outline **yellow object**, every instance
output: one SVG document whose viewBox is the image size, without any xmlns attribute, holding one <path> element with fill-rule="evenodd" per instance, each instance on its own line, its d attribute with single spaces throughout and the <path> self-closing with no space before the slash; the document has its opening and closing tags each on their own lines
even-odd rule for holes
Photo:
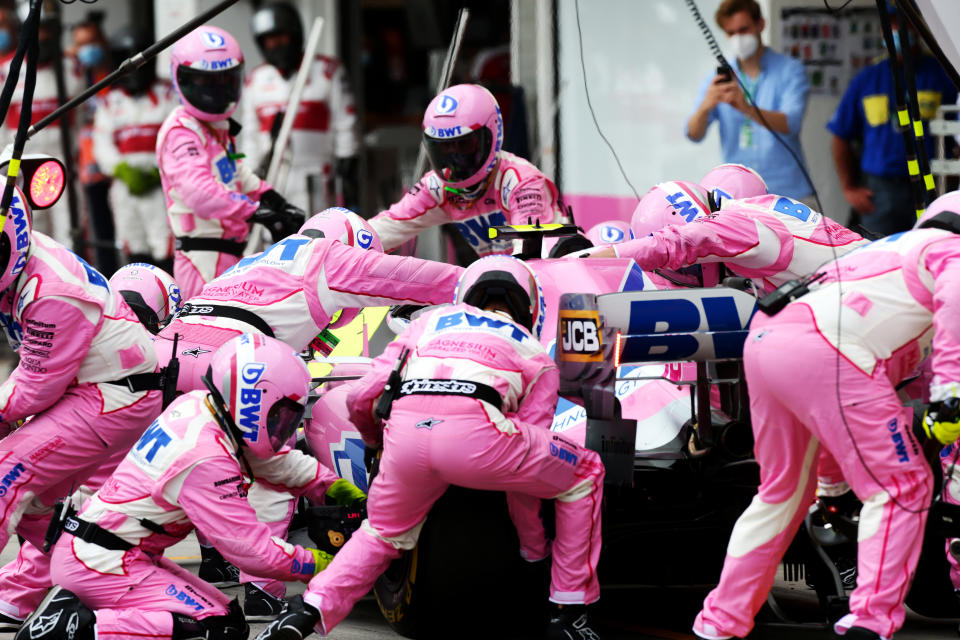
<svg viewBox="0 0 960 640">
<path fill-rule="evenodd" d="M 365 353 L 365 335 L 368 340 L 385 320 L 389 307 L 383 307 L 369 307 L 362 309 L 354 319 L 345 326 L 330 331 L 340 340 L 328 357 L 346 357 L 369 356 L 369 353 Z M 308 366 L 312 377 L 320 377 L 328 375 L 332 369 L 332 365 L 322 362 L 312 361 Z M 366 327 L 366 335 L 364 331 Z"/>
<path fill-rule="evenodd" d="M 930 174 L 926 174 L 924 177 L 924 182 L 926 190 L 931 191 L 935 189 L 935 184 L 933 176 Z"/>
<path fill-rule="evenodd" d="M 908 171 L 909 175 L 913 176 L 915 175 L 919 175 L 919 165 L 917 160 L 913 159 L 914 160 L 908 160 Z"/>
<path fill-rule="evenodd" d="M 918 90 L 917 97 L 920 115 L 923 120 L 929 120 L 935 117 L 938 109 L 942 101 L 942 95 L 940 91 L 926 90 Z"/>
<path fill-rule="evenodd" d="M 14 158 L 10 160 L 8 168 L 8 176 L 15 177 L 19 174 L 20 167 L 21 163 L 20 159 Z"/>
<path fill-rule="evenodd" d="M 924 134 L 923 131 L 923 125 L 922 121 L 917 121 L 919 122 L 914 122 L 914 132 L 915 136 L 918 140 L 922 139 Z"/>
<path fill-rule="evenodd" d="M 547 224 L 531 225 L 505 225 L 512 229 L 520 232 L 531 231 L 542 231 L 560 229 L 564 224 L 556 223 L 545 223 Z M 498 237 L 498 232 L 496 228 L 492 227 L 488 231 L 488 235 L 490 239 L 494 239 Z"/>
</svg>

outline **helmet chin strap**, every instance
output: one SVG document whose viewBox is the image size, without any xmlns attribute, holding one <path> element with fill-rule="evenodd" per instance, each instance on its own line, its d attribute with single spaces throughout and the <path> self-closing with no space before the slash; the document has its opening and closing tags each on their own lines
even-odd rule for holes
<svg viewBox="0 0 960 640">
<path fill-rule="evenodd" d="M 231 443 L 235 446 L 238 460 L 242 464 L 251 483 L 255 481 L 255 476 L 244 452 L 245 446 L 242 442 L 242 435 L 234 420 L 226 409 L 222 396 L 213 384 L 209 372 L 202 377 L 203 382 L 207 386 L 209 393 L 204 399 L 205 404 L 214 416 L 218 424 Z"/>
</svg>

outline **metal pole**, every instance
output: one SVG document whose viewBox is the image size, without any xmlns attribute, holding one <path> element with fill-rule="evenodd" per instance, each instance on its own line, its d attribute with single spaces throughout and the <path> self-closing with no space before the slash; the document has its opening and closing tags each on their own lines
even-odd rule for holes
<svg viewBox="0 0 960 640">
<path fill-rule="evenodd" d="M 319 47 L 324 21 L 323 17 L 318 16 L 314 19 L 304 51 L 304 56 L 297 74 L 286 109 L 280 130 L 273 148 L 271 160 L 265 179 L 269 184 L 276 186 L 275 182 L 280 169 L 283 153 L 286 148 L 298 110 L 304 88 L 309 77 L 309 73 Z"/>
</svg>

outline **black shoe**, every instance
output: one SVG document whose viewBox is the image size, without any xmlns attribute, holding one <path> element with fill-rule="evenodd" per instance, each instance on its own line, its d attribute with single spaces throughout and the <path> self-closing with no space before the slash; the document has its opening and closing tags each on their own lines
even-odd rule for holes
<svg viewBox="0 0 960 640">
<path fill-rule="evenodd" d="M 272 620 L 286 611 L 287 603 L 284 599 L 275 597 L 251 583 L 244 583 L 244 590 L 245 595 L 243 607 L 244 618 L 248 621 L 265 621 Z"/>
<path fill-rule="evenodd" d="M 319 611 L 310 605 L 304 602 L 301 594 L 289 599 L 287 610 L 269 625 L 254 640 L 301 640 L 307 637 L 312 633 L 315 626 L 321 617 Z"/>
<path fill-rule="evenodd" d="M 59 586 L 54 586 L 36 610 L 24 620 L 13 640 L 94 640 L 94 632 L 95 614 L 85 606 L 75 594 Z"/>
<path fill-rule="evenodd" d="M 546 640 L 600 640 L 600 635 L 590 628 L 585 605 L 557 605 L 550 616 L 545 636 Z"/>
<path fill-rule="evenodd" d="M 201 545 L 201 564 L 198 574 L 201 579 L 217 587 L 239 586 L 239 569 L 225 559 L 215 547 Z"/>
<path fill-rule="evenodd" d="M 6 632 L 17 631 L 23 623 L 23 621 L 4 614 L 0 613 L 0 632 Z"/>
<path fill-rule="evenodd" d="M 842 637 L 845 640 L 881 640 L 881 636 L 876 632 L 857 626 L 851 626 Z"/>
</svg>

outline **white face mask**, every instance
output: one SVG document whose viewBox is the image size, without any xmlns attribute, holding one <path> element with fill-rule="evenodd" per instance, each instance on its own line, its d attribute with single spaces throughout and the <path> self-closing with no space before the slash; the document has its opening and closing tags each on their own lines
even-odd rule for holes
<svg viewBox="0 0 960 640">
<path fill-rule="evenodd" d="M 759 46 L 759 38 L 754 34 L 749 33 L 745 34 L 735 34 L 729 38 L 731 48 L 732 52 L 738 59 L 743 60 L 753 55 L 757 50 Z"/>
</svg>

